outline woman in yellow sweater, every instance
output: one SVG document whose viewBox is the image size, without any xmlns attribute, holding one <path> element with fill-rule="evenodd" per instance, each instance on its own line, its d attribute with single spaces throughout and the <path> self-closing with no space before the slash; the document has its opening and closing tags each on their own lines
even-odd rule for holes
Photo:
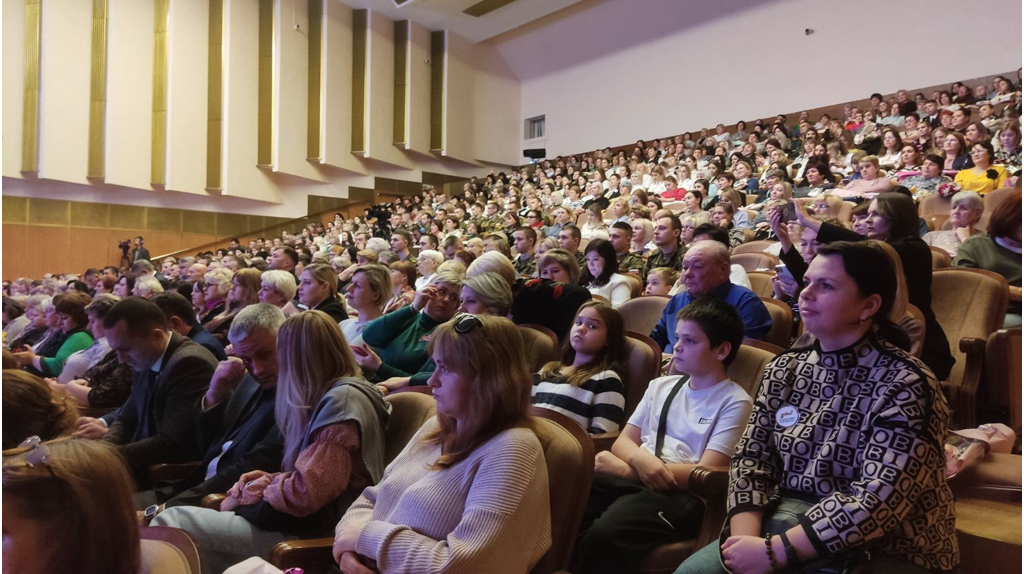
<svg viewBox="0 0 1024 574">
<path fill-rule="evenodd" d="M 954 180 L 964 191 L 974 191 L 982 195 L 999 188 L 1005 186 L 1008 177 L 1008 173 L 1005 167 L 1000 165 L 991 165 L 995 157 L 995 153 L 990 141 L 980 141 L 973 144 L 970 149 L 970 154 L 975 166 L 958 172 Z"/>
</svg>

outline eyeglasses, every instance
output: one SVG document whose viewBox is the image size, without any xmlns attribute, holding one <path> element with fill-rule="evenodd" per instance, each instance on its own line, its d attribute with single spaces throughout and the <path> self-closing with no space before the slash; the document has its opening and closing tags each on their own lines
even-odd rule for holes
<svg viewBox="0 0 1024 574">
<path fill-rule="evenodd" d="M 455 318 L 455 323 L 454 327 L 456 332 L 461 335 L 469 333 L 474 329 L 482 325 L 482 321 L 475 315 L 467 313 L 460 313 Z"/>
</svg>

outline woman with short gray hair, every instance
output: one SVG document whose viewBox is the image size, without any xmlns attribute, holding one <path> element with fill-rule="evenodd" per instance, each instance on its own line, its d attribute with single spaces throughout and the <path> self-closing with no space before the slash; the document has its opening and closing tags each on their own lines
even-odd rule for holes
<svg viewBox="0 0 1024 574">
<path fill-rule="evenodd" d="M 977 227 L 984 211 L 984 203 L 980 195 L 972 191 L 960 191 L 952 197 L 949 221 L 949 229 L 937 230 L 926 233 L 922 238 L 929 246 L 941 248 L 955 258 L 961 244 L 971 236 L 980 234 L 985 232 Z"/>
<path fill-rule="evenodd" d="M 297 287 L 295 276 L 284 270 L 269 270 L 262 273 L 261 278 L 261 287 L 258 298 L 259 302 L 273 305 L 283 311 L 286 316 L 290 316 L 300 311 L 292 302 L 295 297 Z"/>
</svg>

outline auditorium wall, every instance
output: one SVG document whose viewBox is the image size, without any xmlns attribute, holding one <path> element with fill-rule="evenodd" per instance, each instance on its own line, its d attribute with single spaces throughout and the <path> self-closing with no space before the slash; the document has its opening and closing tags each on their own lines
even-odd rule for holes
<svg viewBox="0 0 1024 574">
<path fill-rule="evenodd" d="M 903 87 L 923 87 L 1017 70 L 1021 65 L 1021 2 L 1017 0 L 935 0 L 927 2 L 816 0 L 590 0 L 490 40 L 521 83 L 521 118 L 545 115 L 546 138 L 521 142 L 521 148 L 547 147 L 549 157 L 619 145 L 752 118 L 765 117 L 867 98 L 872 92 L 892 93 Z"/>
</svg>

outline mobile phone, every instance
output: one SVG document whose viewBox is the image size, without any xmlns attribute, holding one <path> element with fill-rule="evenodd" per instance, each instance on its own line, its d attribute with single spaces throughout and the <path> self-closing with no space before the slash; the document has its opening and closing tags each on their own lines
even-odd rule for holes
<svg viewBox="0 0 1024 574">
<path fill-rule="evenodd" d="M 784 264 L 779 264 L 774 267 L 776 274 L 780 276 L 784 276 L 794 283 L 796 283 L 794 276 L 792 274 Z"/>
<path fill-rule="evenodd" d="M 795 208 L 791 201 L 786 203 L 778 208 L 780 212 L 781 217 L 781 221 L 784 223 L 796 220 L 797 218 Z"/>
</svg>

